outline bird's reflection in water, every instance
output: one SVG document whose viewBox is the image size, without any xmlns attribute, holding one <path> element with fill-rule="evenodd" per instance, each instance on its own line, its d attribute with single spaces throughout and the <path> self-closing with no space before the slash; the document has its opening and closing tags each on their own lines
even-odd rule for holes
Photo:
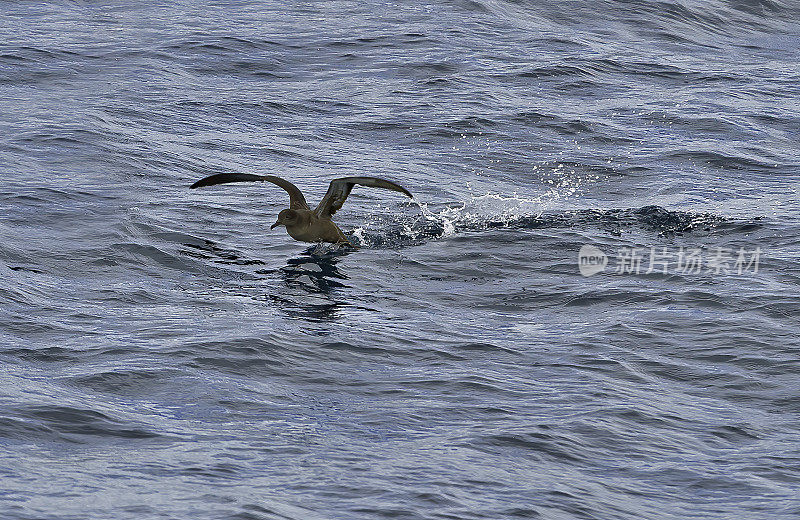
<svg viewBox="0 0 800 520">
<path fill-rule="evenodd" d="M 263 286 L 246 288 L 239 285 L 236 294 L 249 295 L 260 300 L 267 299 L 273 302 L 284 312 L 291 317 L 317 321 L 331 321 L 337 319 L 339 311 L 348 303 L 334 299 L 334 289 L 349 287 L 341 281 L 349 279 L 337 266 L 340 259 L 354 250 L 350 247 L 326 244 L 310 246 L 298 257 L 289 259 L 286 266 L 278 269 L 259 269 L 255 271 L 256 279 L 266 275 L 270 280 L 276 276 L 284 282 L 283 286 L 264 295 L 259 289 L 263 290 Z M 198 243 L 185 243 L 180 253 L 222 265 L 262 265 L 263 261 L 242 257 L 238 251 L 226 249 L 211 241 L 206 240 Z M 241 281 L 245 273 L 236 270 L 235 279 Z M 252 294 L 252 289 L 261 292 L 257 296 Z"/>
<path fill-rule="evenodd" d="M 285 284 L 285 291 L 270 295 L 270 299 L 279 305 L 281 309 L 292 316 L 318 321 L 330 321 L 337 318 L 340 310 L 347 302 L 335 300 L 334 295 L 335 289 L 349 287 L 340 280 L 348 280 L 347 275 L 341 272 L 337 265 L 340 259 L 350 253 L 352 249 L 346 247 L 324 246 L 314 246 L 304 251 L 302 256 L 289 259 L 286 266 L 278 270 L 278 274 L 282 277 Z"/>
</svg>

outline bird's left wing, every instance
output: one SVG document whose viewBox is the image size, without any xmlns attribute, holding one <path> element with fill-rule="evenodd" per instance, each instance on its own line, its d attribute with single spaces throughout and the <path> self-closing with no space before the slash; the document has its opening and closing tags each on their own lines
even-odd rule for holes
<svg viewBox="0 0 800 520">
<path fill-rule="evenodd" d="M 238 173 L 222 173 L 206 177 L 196 182 L 190 186 L 191 189 L 225 183 L 242 182 L 265 181 L 270 182 L 282 188 L 287 191 L 290 197 L 290 209 L 310 209 L 301 191 L 295 185 L 288 181 L 279 177 L 270 175 L 263 176 L 259 175 Z"/>
</svg>

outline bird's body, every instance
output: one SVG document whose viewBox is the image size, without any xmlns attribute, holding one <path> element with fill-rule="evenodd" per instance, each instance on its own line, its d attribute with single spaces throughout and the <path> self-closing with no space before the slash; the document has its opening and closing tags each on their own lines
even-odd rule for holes
<svg viewBox="0 0 800 520">
<path fill-rule="evenodd" d="M 271 229 L 284 224 L 289 235 L 295 240 L 307 242 L 324 242 L 353 245 L 339 228 L 330 218 L 341 207 L 355 184 L 394 190 L 413 197 L 406 189 L 390 181 L 372 177 L 344 177 L 331 181 L 328 191 L 318 206 L 312 211 L 308 205 L 301 191 L 289 181 L 275 176 L 263 176 L 248 174 L 217 174 L 201 179 L 190 187 L 195 188 L 233 182 L 262 181 L 271 182 L 285 189 L 290 194 L 290 207 L 281 211 Z"/>
<path fill-rule="evenodd" d="M 320 241 L 334 243 L 351 243 L 336 224 L 332 220 L 319 218 L 310 210 L 294 210 L 298 216 L 297 223 L 289 224 L 284 224 L 289 235 L 296 240 L 307 242 L 315 242 Z"/>
</svg>

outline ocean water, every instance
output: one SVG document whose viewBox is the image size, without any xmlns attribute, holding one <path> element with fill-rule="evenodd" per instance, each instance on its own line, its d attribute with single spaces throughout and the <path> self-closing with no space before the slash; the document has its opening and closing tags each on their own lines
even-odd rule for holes
<svg viewBox="0 0 800 520">
<path fill-rule="evenodd" d="M 145 2 L 3 2 L 0 10 L 0 518 L 12 520 L 270 519 L 792 519 L 800 517 L 800 4 L 792 0 L 494 0 Z M 282 175 L 302 188 L 313 205 L 337 176 L 374 175 L 397 181 L 416 195 L 413 202 L 394 192 L 357 187 L 334 220 L 362 246 L 357 250 L 302 244 L 269 227 L 289 200 L 279 187 L 255 182 L 188 190 L 192 182 L 219 171 Z"/>
</svg>

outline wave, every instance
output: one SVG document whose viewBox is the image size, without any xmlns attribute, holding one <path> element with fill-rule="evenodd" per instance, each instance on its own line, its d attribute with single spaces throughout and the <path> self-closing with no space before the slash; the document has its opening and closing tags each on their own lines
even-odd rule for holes
<svg viewBox="0 0 800 520">
<path fill-rule="evenodd" d="M 619 235 L 623 230 L 636 228 L 663 235 L 689 233 L 695 231 L 710 231 L 727 225 L 731 230 L 746 231 L 761 226 L 761 219 L 736 220 L 709 213 L 671 210 L 655 205 L 623 209 L 592 209 L 557 211 L 547 210 L 547 206 L 553 202 L 546 196 L 534 198 L 509 197 L 488 193 L 481 196 L 473 196 L 468 201 L 458 204 L 445 205 L 439 209 L 431 209 L 431 204 L 416 202 L 421 214 L 415 217 L 381 218 L 355 229 L 353 233 L 363 247 L 389 247 L 401 245 L 412 245 L 426 241 L 451 237 L 460 233 L 505 229 L 583 228 L 590 227 L 599 228 L 614 235 Z"/>
<path fill-rule="evenodd" d="M 539 0 L 486 0 L 482 3 L 493 14 L 517 24 L 532 22 L 543 27 L 554 24 L 562 26 L 597 26 L 598 22 L 608 22 L 606 30 L 613 30 L 618 27 L 628 25 L 635 27 L 635 32 L 643 32 L 667 39 L 675 38 L 681 42 L 704 43 L 711 39 L 719 40 L 720 35 L 739 36 L 757 31 L 768 32 L 794 23 L 800 11 L 796 3 L 783 0 L 721 0 L 686 2 L 659 0 L 641 0 L 605 1 L 588 3 L 574 0 L 565 2 L 561 9 L 553 9 L 550 3 Z"/>
<path fill-rule="evenodd" d="M 150 439 L 160 437 L 160 435 L 140 427 L 112 417 L 98 411 L 67 406 L 49 405 L 33 405 L 6 410 L 0 420 L 0 437 L 16 439 L 29 440 L 33 437 L 55 437 L 74 442 L 84 442 L 91 443 L 93 437 L 105 437 L 131 439 Z"/>
</svg>

